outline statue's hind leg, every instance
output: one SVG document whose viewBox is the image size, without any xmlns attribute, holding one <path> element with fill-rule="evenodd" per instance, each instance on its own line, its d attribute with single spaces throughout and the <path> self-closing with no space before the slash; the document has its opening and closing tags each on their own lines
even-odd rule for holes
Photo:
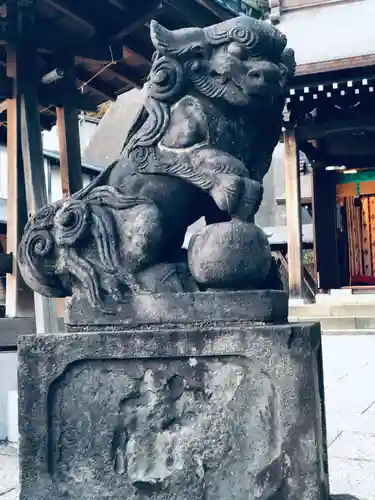
<svg viewBox="0 0 375 500">
<path fill-rule="evenodd" d="M 126 221 L 120 225 L 124 261 L 131 271 L 135 286 L 134 292 L 141 292 L 157 293 L 168 292 L 172 293 L 194 291 L 198 288 L 188 269 L 186 253 L 177 247 L 175 252 L 167 252 L 175 255 L 172 262 L 164 261 L 165 231 L 169 229 L 166 221 L 162 221 L 162 217 L 156 205 L 139 205 L 126 213 Z"/>
</svg>

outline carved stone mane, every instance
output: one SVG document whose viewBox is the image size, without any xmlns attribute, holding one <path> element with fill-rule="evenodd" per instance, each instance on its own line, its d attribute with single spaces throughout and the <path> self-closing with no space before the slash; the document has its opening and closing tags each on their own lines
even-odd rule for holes
<svg viewBox="0 0 375 500">
<path fill-rule="evenodd" d="M 246 289 L 278 286 L 267 238 L 253 221 L 262 199 L 262 180 L 270 165 L 273 150 L 280 135 L 287 80 L 295 72 L 294 52 L 286 48 L 286 37 L 270 24 L 242 16 L 203 29 L 194 27 L 171 32 L 152 20 L 151 39 L 156 50 L 148 79 L 144 87 L 144 105 L 135 119 L 124 145 L 120 158 L 90 185 L 73 196 L 44 208 L 29 220 L 21 243 L 19 257 L 20 268 L 26 282 L 35 290 L 45 295 L 86 297 L 92 308 L 115 312 L 117 305 L 133 294 L 166 292 L 171 293 L 211 289 Z M 209 225 L 192 238 L 187 257 L 180 249 L 187 226 L 203 216 Z"/>
</svg>

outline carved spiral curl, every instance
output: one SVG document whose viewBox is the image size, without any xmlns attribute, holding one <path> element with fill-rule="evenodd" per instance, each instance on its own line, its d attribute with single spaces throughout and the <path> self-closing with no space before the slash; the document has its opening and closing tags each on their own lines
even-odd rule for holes
<svg viewBox="0 0 375 500">
<path fill-rule="evenodd" d="M 48 255 L 51 251 L 53 246 L 53 240 L 51 235 L 49 231 L 41 229 L 31 233 L 28 245 L 28 252 L 30 259 L 34 259 L 34 257 L 44 257 Z"/>
<path fill-rule="evenodd" d="M 139 146 L 134 149 L 130 152 L 130 156 L 131 160 L 136 167 L 140 171 L 146 168 L 148 164 L 149 155 L 149 151 L 148 148 L 143 147 Z"/>
<path fill-rule="evenodd" d="M 59 245 L 73 245 L 85 232 L 87 228 L 87 223 L 89 211 L 88 205 L 85 202 L 77 200 L 71 200 L 64 205 L 56 214 L 55 219 L 55 226 L 56 230 L 55 235 L 56 243 Z"/>
<path fill-rule="evenodd" d="M 160 100 L 169 100 L 175 97 L 181 90 L 183 83 L 183 67 L 175 60 L 164 56 L 162 57 L 156 58 L 149 78 L 149 95 L 154 98 Z"/>
<path fill-rule="evenodd" d="M 204 29 L 207 38 L 211 44 L 215 46 L 231 42 L 235 42 L 245 46 L 251 50 L 251 55 L 255 57 L 262 55 L 269 57 L 278 58 L 286 46 L 287 40 L 285 35 L 272 25 L 246 16 L 242 16 Z M 260 54 L 254 53 L 254 49 L 259 48 Z"/>
<path fill-rule="evenodd" d="M 21 266 L 28 266 L 31 276 L 44 284 L 46 279 L 39 270 L 40 258 L 45 258 L 51 252 L 53 245 L 53 240 L 49 231 L 45 229 L 35 228 L 24 234 L 19 249 L 19 254 L 18 258 Z"/>
<path fill-rule="evenodd" d="M 35 214 L 34 219 L 34 223 L 45 226 L 52 224 L 53 220 L 54 212 L 54 207 L 55 206 L 51 205 L 50 206 L 46 206 L 44 207 Z"/>
<path fill-rule="evenodd" d="M 209 77 L 204 68 L 199 62 L 200 61 L 192 60 L 186 63 L 185 67 L 189 78 L 200 93 L 210 98 L 219 98 L 224 94 L 225 90 L 224 86 L 220 86 L 216 85 Z"/>
<path fill-rule="evenodd" d="M 66 292 L 62 286 L 55 269 L 53 236 L 49 230 L 39 226 L 29 227 L 29 230 L 25 232 L 20 244 L 18 258 L 20 269 L 25 282 L 33 289 L 46 296 L 50 296 L 61 297 L 66 296 Z"/>
<path fill-rule="evenodd" d="M 248 30 L 239 26 L 234 26 L 229 32 L 229 38 L 230 40 L 241 44 L 245 46 L 250 49 L 253 47 L 255 47 L 258 42 L 259 38 L 257 34 L 252 30 Z"/>
</svg>

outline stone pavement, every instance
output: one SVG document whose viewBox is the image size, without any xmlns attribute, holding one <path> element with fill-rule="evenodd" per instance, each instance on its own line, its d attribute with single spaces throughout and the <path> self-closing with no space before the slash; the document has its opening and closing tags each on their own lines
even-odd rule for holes
<svg viewBox="0 0 375 500">
<path fill-rule="evenodd" d="M 345 336 L 324 336 L 323 344 L 326 396 L 327 422 L 331 493 L 338 496 L 334 500 L 375 500 L 375 335 Z M 18 496 L 18 463 L 16 450 L 10 446 L 0 445 L 0 500 L 16 500 Z"/>
<path fill-rule="evenodd" d="M 325 335 L 323 341 L 323 354 L 327 424 L 329 465 L 331 494 L 351 494 L 361 500 L 375 500 L 375 335 L 329 336 Z"/>
<path fill-rule="evenodd" d="M 0 500 L 17 500 L 18 496 L 18 455 L 17 451 L 13 446 L 0 444 Z"/>
</svg>

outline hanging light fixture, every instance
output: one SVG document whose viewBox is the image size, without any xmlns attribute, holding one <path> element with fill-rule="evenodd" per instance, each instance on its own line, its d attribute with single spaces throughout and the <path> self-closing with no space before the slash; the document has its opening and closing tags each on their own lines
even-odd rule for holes
<svg viewBox="0 0 375 500">
<path fill-rule="evenodd" d="M 47 85 L 53 83 L 58 80 L 63 78 L 64 76 L 64 70 L 59 68 L 57 68 L 53 70 L 44 75 L 41 80 L 43 84 Z"/>
</svg>

